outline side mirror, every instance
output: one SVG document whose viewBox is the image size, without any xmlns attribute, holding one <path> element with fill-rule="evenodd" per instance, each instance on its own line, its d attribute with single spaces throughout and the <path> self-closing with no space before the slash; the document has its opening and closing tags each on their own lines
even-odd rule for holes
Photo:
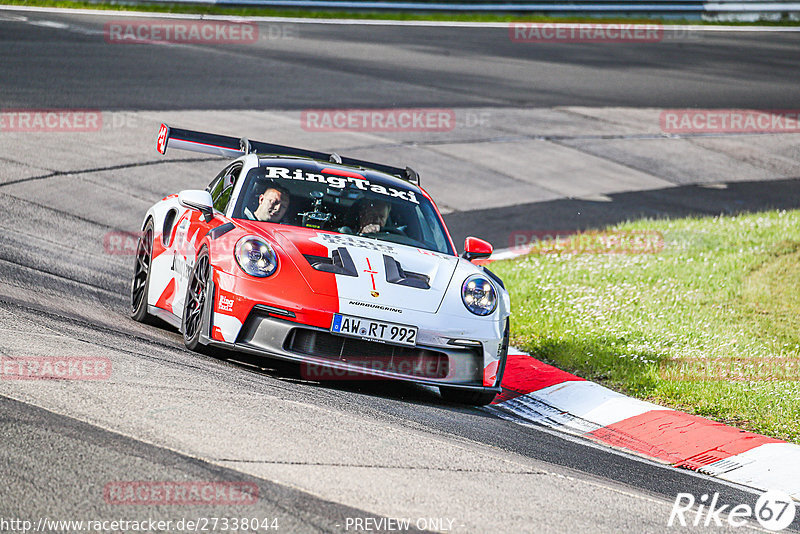
<svg viewBox="0 0 800 534">
<path fill-rule="evenodd" d="M 465 240 L 464 249 L 465 251 L 462 257 L 469 261 L 472 261 L 476 259 L 487 258 L 493 253 L 493 248 L 491 244 L 481 239 L 474 237 L 467 237 Z"/>
<path fill-rule="evenodd" d="M 210 222 L 213 218 L 213 201 L 209 192 L 204 190 L 186 190 L 179 192 L 178 199 L 181 205 L 190 209 L 197 210 L 201 212 L 204 215 L 206 222 Z"/>
</svg>

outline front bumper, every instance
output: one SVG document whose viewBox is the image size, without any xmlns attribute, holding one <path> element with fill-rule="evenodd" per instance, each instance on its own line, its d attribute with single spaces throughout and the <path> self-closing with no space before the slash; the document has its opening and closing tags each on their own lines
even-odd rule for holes
<svg viewBox="0 0 800 534">
<path fill-rule="evenodd" d="M 241 296 L 259 294 L 257 283 L 214 270 L 208 287 L 212 305 L 206 307 L 200 343 L 255 355 L 301 363 L 301 372 L 310 380 L 328 380 L 384 378 L 459 389 L 499 393 L 505 359 L 499 350 L 502 340 L 502 327 L 483 321 L 457 321 L 458 326 L 454 329 L 451 317 L 434 313 L 425 322 L 429 328 L 420 328 L 416 347 L 400 347 L 383 343 L 360 340 L 331 333 L 328 328 L 333 314 L 325 309 L 337 309 L 341 303 L 334 297 L 314 296 L 314 302 L 298 302 L 294 299 L 279 299 L 270 293 L 271 304 Z M 474 345 L 451 344 L 465 339 Z"/>
<path fill-rule="evenodd" d="M 500 375 L 493 386 L 484 386 L 484 358 L 483 347 L 434 346 L 418 345 L 414 348 L 397 346 L 336 335 L 325 329 L 277 317 L 269 307 L 256 305 L 252 310 L 234 342 L 227 342 L 203 336 L 202 342 L 208 345 L 251 354 L 301 363 L 301 372 L 308 380 L 337 380 L 379 378 L 408 381 L 435 386 L 442 385 L 459 389 L 500 393 Z M 211 331 L 211 314 L 207 314 L 206 332 Z"/>
</svg>

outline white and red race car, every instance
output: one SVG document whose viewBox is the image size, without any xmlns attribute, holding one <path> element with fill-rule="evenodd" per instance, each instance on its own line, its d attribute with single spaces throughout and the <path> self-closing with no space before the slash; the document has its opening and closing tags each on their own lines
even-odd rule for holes
<svg viewBox="0 0 800 534">
<path fill-rule="evenodd" d="M 491 255 L 492 246 L 477 238 L 466 238 L 464 255 L 459 257 L 436 205 L 419 184 L 418 175 L 410 168 L 403 169 L 318 152 L 162 126 L 156 144 L 163 155 L 169 146 L 236 158 L 202 190 L 185 190 L 162 199 L 148 210 L 142 224 L 131 288 L 131 316 L 141 322 L 157 317 L 179 328 L 189 349 L 207 352 L 215 347 L 299 362 L 307 378 L 340 380 L 346 377 L 397 379 L 437 386 L 446 401 L 487 405 L 499 391 L 508 349 L 510 300 L 501 280 L 487 269 L 472 262 Z"/>
</svg>

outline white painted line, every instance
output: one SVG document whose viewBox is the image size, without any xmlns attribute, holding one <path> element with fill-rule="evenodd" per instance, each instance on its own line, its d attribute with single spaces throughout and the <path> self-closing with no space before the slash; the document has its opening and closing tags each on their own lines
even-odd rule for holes
<svg viewBox="0 0 800 534">
<path fill-rule="evenodd" d="M 0 14 L 0 21 L 22 22 L 26 22 L 28 19 L 26 16 L 22 15 L 4 14 Z M 4 6 L 0 6 L 1 9 Z"/>
<path fill-rule="evenodd" d="M 422 20 L 339 19 L 323 19 L 292 17 L 248 17 L 225 15 L 145 12 L 62 8 L 7 5 L 0 5 L 0 11 L 87 15 L 91 16 L 146 18 L 234 21 L 305 24 L 334 25 L 389 26 L 446 27 L 481 28 L 509 28 L 509 22 L 434 21 Z M 800 32 L 800 26 L 722 26 L 700 25 L 677 25 L 663 24 L 664 31 L 680 32 L 693 31 L 716 32 L 735 32 L 796 33 Z M 600 24 L 596 23 L 546 23 L 548 27 L 569 29 L 582 27 L 586 24 Z M 652 23 L 643 26 L 652 27 Z"/>
<path fill-rule="evenodd" d="M 65 29 L 69 28 L 69 25 L 59 22 L 54 21 L 38 20 L 29 21 L 29 24 L 42 27 L 46 27 L 56 29 Z"/>
</svg>

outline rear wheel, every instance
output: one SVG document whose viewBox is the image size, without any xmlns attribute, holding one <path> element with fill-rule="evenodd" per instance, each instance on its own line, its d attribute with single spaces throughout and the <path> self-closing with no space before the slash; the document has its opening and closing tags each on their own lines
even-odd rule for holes
<svg viewBox="0 0 800 534">
<path fill-rule="evenodd" d="M 187 288 L 182 319 L 182 328 L 185 346 L 192 351 L 205 352 L 206 346 L 200 343 L 200 337 L 202 332 L 204 311 L 209 297 L 208 292 L 208 282 L 210 270 L 210 262 L 208 252 L 205 248 L 199 254 L 194 266 Z"/>
<path fill-rule="evenodd" d="M 154 234 L 152 219 L 149 219 L 138 241 L 136 253 L 133 278 L 131 284 L 131 309 L 130 314 L 133 319 L 140 322 L 148 323 L 152 322 L 152 317 L 147 312 L 148 289 L 152 264 L 152 258 Z"/>
</svg>

